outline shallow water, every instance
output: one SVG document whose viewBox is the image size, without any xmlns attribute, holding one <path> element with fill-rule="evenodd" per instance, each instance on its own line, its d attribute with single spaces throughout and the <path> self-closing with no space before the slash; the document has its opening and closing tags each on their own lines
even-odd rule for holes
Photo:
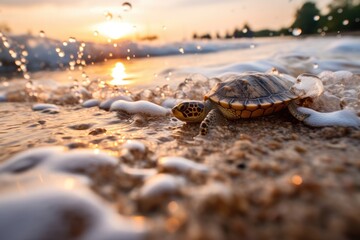
<svg viewBox="0 0 360 240">
<path fill-rule="evenodd" d="M 184 54 L 124 60 L 111 60 L 70 71 L 42 71 L 31 73 L 31 81 L 17 78 L 2 78 L 0 86 L 0 182 L 4 183 L 0 189 L 0 194 L 10 197 L 0 202 L 0 212 L 5 212 L 11 201 L 21 204 L 49 201 L 60 209 L 43 217 L 57 219 L 50 228 L 67 220 L 59 217 L 58 212 L 73 212 L 71 216 L 85 225 L 66 225 L 69 229 L 54 229 L 62 232 L 64 237 L 82 236 L 85 240 L 101 236 L 110 239 L 118 234 L 136 239 L 146 236 L 156 239 L 165 234 L 169 239 L 198 238 L 216 239 L 242 236 L 251 240 L 262 237 L 273 239 L 277 236 L 300 238 L 315 236 L 324 239 L 338 239 L 358 232 L 360 202 L 355 197 L 359 192 L 359 130 L 349 128 L 331 127 L 316 129 L 305 126 L 285 111 L 273 116 L 233 122 L 228 126 L 220 126 L 205 137 L 198 137 L 199 124 L 184 124 L 167 113 L 174 103 L 183 99 L 200 99 L 217 82 L 208 78 L 232 72 L 254 71 L 286 73 L 294 77 L 303 72 L 318 74 L 324 85 L 325 93 L 309 106 L 323 112 L 347 109 L 360 113 L 360 42 L 358 37 L 296 38 L 257 39 L 240 42 L 245 48 L 234 48 L 209 53 Z M 165 111 L 157 116 L 146 114 L 129 114 L 122 111 L 109 111 L 93 107 L 82 107 L 89 98 L 103 102 L 117 96 L 127 100 L 142 100 L 165 106 Z M 128 231 L 111 225 L 115 215 L 132 219 Z M 36 230 L 28 233 L 32 236 L 47 236 L 48 232 L 39 226 Z M 33 110 L 35 103 L 56 103 L 56 108 L 47 109 L 48 105 L 39 105 Z M 73 208 L 78 204 L 85 206 L 79 213 Z M 70 197 L 66 191 L 79 191 L 76 196 Z M 283 228 L 274 223 L 274 219 L 288 226 Z M 76 202 L 71 207 L 63 202 Z M 40 216 L 44 209 L 37 205 Z M 90 216 L 90 223 L 86 225 L 86 216 Z M 323 226 L 330 231 L 323 235 Z M 23 189 L 29 189 L 27 194 L 23 195 Z M 328 218 L 329 211 L 335 217 Z M 99 225 L 100 218 L 106 221 Z M 291 208 L 294 214 L 287 214 Z M 18 221 L 16 215 L 11 221 Z M 297 227 L 291 231 L 291 224 Z M 52 149 L 54 145 L 62 149 Z M 58 195 L 59 201 L 53 199 Z"/>
</svg>

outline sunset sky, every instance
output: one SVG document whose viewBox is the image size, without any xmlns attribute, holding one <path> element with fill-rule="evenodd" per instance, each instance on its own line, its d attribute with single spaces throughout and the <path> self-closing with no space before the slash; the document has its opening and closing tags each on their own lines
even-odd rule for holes
<svg viewBox="0 0 360 240">
<path fill-rule="evenodd" d="M 296 11 L 304 2 L 303 0 L 183 0 L 134 0 L 128 1 L 133 7 L 129 10 L 125 11 L 121 4 L 127 1 L 113 0 L 0 0 L 0 25 L 6 25 L 10 27 L 12 33 L 19 34 L 30 32 L 35 35 L 42 31 L 49 37 L 61 40 L 71 36 L 82 40 L 103 41 L 109 38 L 115 38 L 122 37 L 133 38 L 137 36 L 156 35 L 163 41 L 172 41 L 190 39 L 194 32 L 201 34 L 209 32 L 213 34 L 217 32 L 223 35 L 227 30 L 232 31 L 236 27 L 242 27 L 245 22 L 249 23 L 250 27 L 254 30 L 265 28 L 277 29 L 281 27 L 290 25 Z M 314 0 L 319 8 L 324 9 L 331 0 Z"/>
</svg>

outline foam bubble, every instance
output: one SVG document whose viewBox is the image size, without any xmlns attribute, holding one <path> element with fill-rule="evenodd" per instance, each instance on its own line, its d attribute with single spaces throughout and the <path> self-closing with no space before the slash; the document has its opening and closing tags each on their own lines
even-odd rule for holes
<svg viewBox="0 0 360 240">
<path fill-rule="evenodd" d="M 169 115 L 170 114 L 170 110 L 162 107 L 156 104 L 146 101 L 140 100 L 142 101 L 133 102 L 129 102 L 122 100 L 118 100 L 111 105 L 110 110 L 111 111 L 122 111 L 126 112 L 130 114 L 143 114 L 151 116 L 157 116 L 157 117 Z"/>
<path fill-rule="evenodd" d="M 96 107 L 94 106 L 99 106 L 100 102 L 98 99 L 91 99 L 84 101 L 82 104 L 83 107 L 87 108 Z"/>
<path fill-rule="evenodd" d="M 112 97 L 101 102 L 99 106 L 100 109 L 109 110 L 112 104 L 113 103 L 118 100 L 131 101 L 133 100 L 130 97 L 122 95 L 121 95 L 119 96 Z"/>
<path fill-rule="evenodd" d="M 145 183 L 140 190 L 139 195 L 142 199 L 144 199 L 155 198 L 165 194 L 172 194 L 178 192 L 181 186 L 185 185 L 185 179 L 181 177 L 174 176 L 169 174 L 158 174 L 154 176 L 149 178 Z"/>
<path fill-rule="evenodd" d="M 169 156 L 167 157 L 163 157 L 158 160 L 158 168 L 163 170 L 165 171 L 169 171 L 184 172 L 184 173 L 192 171 L 200 172 L 205 173 L 209 171 L 208 167 L 202 164 L 197 163 L 193 161 L 182 157 L 177 157 Z"/>
</svg>

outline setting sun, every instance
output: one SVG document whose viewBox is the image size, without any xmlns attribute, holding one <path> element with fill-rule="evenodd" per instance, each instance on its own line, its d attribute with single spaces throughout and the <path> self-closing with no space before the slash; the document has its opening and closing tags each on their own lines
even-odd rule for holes
<svg viewBox="0 0 360 240">
<path fill-rule="evenodd" d="M 117 21 L 106 21 L 108 22 L 101 23 L 95 26 L 99 34 L 112 39 L 117 39 L 125 37 L 130 35 L 133 31 L 133 27 L 131 24 L 123 22 Z"/>
<path fill-rule="evenodd" d="M 127 84 L 126 78 L 128 77 L 127 73 L 126 72 L 125 66 L 123 63 L 119 62 L 117 62 L 112 70 L 112 74 L 113 79 L 110 83 L 110 84 L 115 85 L 123 85 Z"/>
</svg>

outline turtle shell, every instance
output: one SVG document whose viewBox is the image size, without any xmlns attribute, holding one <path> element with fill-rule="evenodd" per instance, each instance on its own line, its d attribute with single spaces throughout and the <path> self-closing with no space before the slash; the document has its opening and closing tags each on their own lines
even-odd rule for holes
<svg viewBox="0 0 360 240">
<path fill-rule="evenodd" d="M 293 84 L 292 82 L 278 75 L 271 74 L 250 72 L 249 73 L 234 75 L 236 74 L 228 75 L 220 80 L 223 80 L 215 86 L 213 88 L 209 93 L 205 95 L 204 99 L 212 101 L 221 111 L 225 117 L 229 119 L 250 118 L 268 115 L 281 110 L 287 106 L 290 101 L 298 98 L 298 96 L 291 92 L 290 89 Z"/>
</svg>

